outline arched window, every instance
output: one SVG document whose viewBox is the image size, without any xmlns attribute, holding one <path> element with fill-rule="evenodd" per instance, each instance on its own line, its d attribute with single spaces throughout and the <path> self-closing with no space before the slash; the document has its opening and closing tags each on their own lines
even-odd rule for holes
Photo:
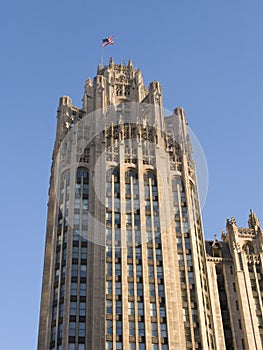
<svg viewBox="0 0 263 350">
<path fill-rule="evenodd" d="M 83 167 L 79 167 L 77 170 L 76 177 L 76 181 L 77 183 L 81 183 L 81 179 L 83 178 L 85 183 L 88 183 L 88 169 Z"/>
<path fill-rule="evenodd" d="M 130 182 L 132 178 L 132 182 L 135 183 L 137 182 L 138 176 L 137 172 L 133 169 L 130 169 L 126 171 L 125 176 L 125 183 L 130 183 Z"/>
<path fill-rule="evenodd" d="M 140 231 L 139 229 L 140 225 L 140 219 L 139 196 L 139 192 L 138 175 L 136 169 L 128 169 L 125 173 L 125 209 L 126 225 L 126 229 L 127 241 L 130 242 L 134 240 L 139 243 L 141 242 Z"/>
</svg>

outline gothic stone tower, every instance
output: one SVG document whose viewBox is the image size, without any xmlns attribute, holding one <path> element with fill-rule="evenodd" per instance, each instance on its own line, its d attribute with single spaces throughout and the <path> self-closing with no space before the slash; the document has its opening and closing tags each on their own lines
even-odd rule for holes
<svg viewBox="0 0 263 350">
<path fill-rule="evenodd" d="M 108 66 L 99 66 L 96 78 L 86 80 L 82 109 L 74 107 L 70 98 L 65 96 L 60 99 L 57 118 L 57 130 L 51 171 L 43 281 L 39 333 L 38 350 L 121 350 L 154 350 L 215 349 L 215 344 L 207 277 L 205 248 L 199 204 L 197 184 L 185 114 L 183 108 L 176 108 L 172 114 L 164 118 L 161 85 L 155 80 L 146 89 L 140 69 L 135 69 L 131 60 L 128 65 L 114 64 L 112 58 Z"/>
<path fill-rule="evenodd" d="M 220 350 L 238 350 L 242 349 L 249 350 L 263 350 L 263 309 L 262 305 L 263 285 L 263 280 L 262 229 L 256 215 L 251 211 L 249 217 L 248 224 L 248 228 L 239 228 L 234 218 L 227 220 L 226 233 L 223 233 L 221 242 L 216 239 L 212 242 L 206 241 L 208 271 L 209 275 L 209 287 L 211 295 L 213 314 L 213 322 L 215 331 L 217 335 L 216 340 L 216 348 Z"/>
</svg>

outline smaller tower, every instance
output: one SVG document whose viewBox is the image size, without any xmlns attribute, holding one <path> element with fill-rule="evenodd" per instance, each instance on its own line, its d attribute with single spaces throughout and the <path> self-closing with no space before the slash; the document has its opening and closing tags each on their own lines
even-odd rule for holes
<svg viewBox="0 0 263 350">
<path fill-rule="evenodd" d="M 209 277 L 209 286 L 212 302 L 214 327 L 218 336 L 216 340 L 217 344 L 217 349 L 233 349 L 237 350 L 241 349 L 252 350 L 256 349 L 261 350 L 263 347 L 263 311 L 262 307 L 263 279 L 262 268 L 263 264 L 262 251 L 262 233 L 260 224 L 258 219 L 251 209 L 249 216 L 248 228 L 238 228 L 235 218 L 228 219 L 226 225 L 226 233 L 222 233 L 222 242 L 215 240 L 206 242 L 207 262 Z"/>
</svg>

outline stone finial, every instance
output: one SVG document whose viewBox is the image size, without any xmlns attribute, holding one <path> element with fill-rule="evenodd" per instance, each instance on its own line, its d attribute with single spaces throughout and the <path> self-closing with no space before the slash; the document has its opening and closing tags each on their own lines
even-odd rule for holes
<svg viewBox="0 0 263 350">
<path fill-rule="evenodd" d="M 218 242 L 217 236 L 218 235 L 214 234 L 214 240 L 211 245 L 211 252 L 213 257 L 222 257 L 222 251 L 223 245 L 219 240 Z"/>
<path fill-rule="evenodd" d="M 72 101 L 70 97 L 68 96 L 63 96 L 60 98 L 59 105 L 62 106 L 62 105 L 71 107 L 72 105 Z"/>
<path fill-rule="evenodd" d="M 232 225 L 238 226 L 237 225 L 236 220 L 232 215 L 231 220 Z"/>
<path fill-rule="evenodd" d="M 237 226 L 237 224 L 235 219 L 232 215 L 231 219 L 227 219 L 226 221 L 226 225 L 227 231 L 236 232 Z"/>
<path fill-rule="evenodd" d="M 112 68 L 113 68 L 114 64 L 113 58 L 111 57 L 110 56 L 109 63 L 109 67 Z"/>
<path fill-rule="evenodd" d="M 216 249 L 220 249 L 222 248 L 222 244 L 217 238 L 217 234 L 214 234 L 214 240 L 212 244 L 212 248 Z"/>
<path fill-rule="evenodd" d="M 86 86 L 88 86 L 92 87 L 92 81 L 90 77 L 88 77 L 88 79 L 86 81 Z"/>
</svg>

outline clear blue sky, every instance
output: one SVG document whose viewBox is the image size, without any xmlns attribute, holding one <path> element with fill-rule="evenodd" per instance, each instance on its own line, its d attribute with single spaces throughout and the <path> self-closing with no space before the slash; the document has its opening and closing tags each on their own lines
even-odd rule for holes
<svg viewBox="0 0 263 350">
<path fill-rule="evenodd" d="M 165 107 L 171 110 L 179 105 L 185 108 L 189 124 L 201 143 L 207 159 L 210 180 L 208 196 L 203 212 L 205 235 L 208 238 L 224 229 L 226 217 L 235 216 L 239 226 L 246 226 L 249 209 L 253 208 L 263 222 L 262 185 L 263 171 L 262 152 L 263 102 L 263 49 L 262 45 L 263 23 L 263 0 L 196 0 L 142 1 L 134 0 L 129 2 L 117 1 L 58 0 L 54 1 L 12 0 L 3 2 L 1 10 L 1 54 L 0 58 L 1 94 L 0 103 L 2 123 L 1 146 L 1 249 L 0 258 L 1 280 L 0 300 L 1 306 L 0 349 L 9 350 L 28 350 L 36 348 L 43 259 L 48 186 L 52 151 L 54 141 L 58 100 L 61 95 L 71 95 L 74 105 L 81 106 L 84 82 L 88 76 L 94 77 L 100 58 L 100 39 L 108 35 L 114 35 L 116 44 L 105 49 L 106 61 L 112 54 L 115 62 L 133 60 L 136 67 L 141 67 L 146 85 L 154 79 L 162 83 Z"/>
</svg>

